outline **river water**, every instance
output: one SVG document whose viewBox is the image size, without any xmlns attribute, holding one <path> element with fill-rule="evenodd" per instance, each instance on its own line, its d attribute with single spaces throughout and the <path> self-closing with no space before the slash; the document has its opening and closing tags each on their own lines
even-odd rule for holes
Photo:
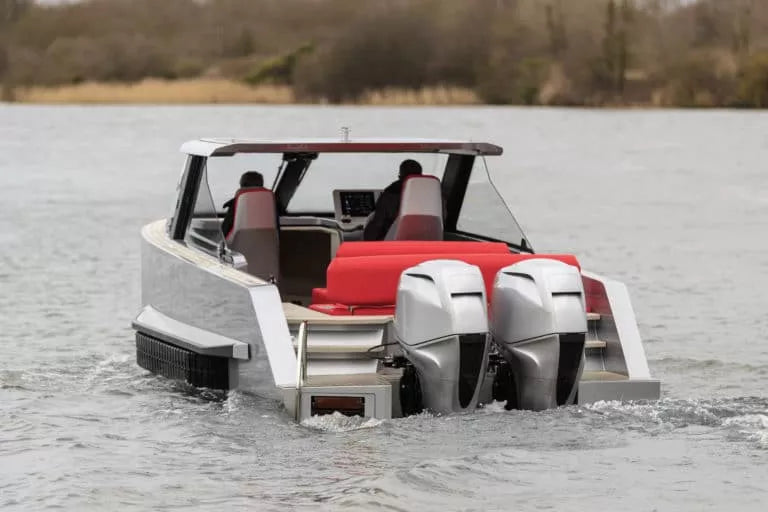
<svg viewBox="0 0 768 512">
<path fill-rule="evenodd" d="M 768 124 L 765 113 L 720 111 L 637 111 L 488 108 L 244 107 L 63 107 L 0 105 L 0 510 L 287 510 L 611 510 L 639 511 L 764 510 L 768 492 Z M 183 157 L 176 151 L 183 141 L 207 135 L 269 137 L 336 136 L 341 126 L 352 126 L 352 136 L 406 136 L 484 139 L 505 146 L 505 155 L 490 162 L 492 175 L 537 251 L 574 252 L 587 269 L 622 280 L 629 286 L 653 375 L 663 381 L 663 399 L 656 403 L 604 403 L 540 412 L 506 412 L 496 403 L 474 414 L 436 417 L 427 414 L 384 422 L 327 417 L 296 426 L 276 404 L 249 395 L 198 390 L 151 375 L 136 366 L 131 321 L 139 306 L 139 229 L 144 223 L 168 215 Z"/>
</svg>

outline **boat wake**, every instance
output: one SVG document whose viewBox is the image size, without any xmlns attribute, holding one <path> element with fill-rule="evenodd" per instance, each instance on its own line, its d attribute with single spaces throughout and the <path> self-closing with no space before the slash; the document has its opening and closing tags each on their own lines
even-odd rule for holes
<svg viewBox="0 0 768 512">
<path fill-rule="evenodd" d="M 505 411 L 503 402 L 491 402 L 466 417 L 461 421 L 482 422 L 483 416 L 493 423 L 492 418 L 502 415 L 517 415 L 516 422 L 524 430 L 525 426 L 563 423 L 588 425 L 592 428 L 605 428 L 637 432 L 654 436 L 689 428 L 705 427 L 719 433 L 728 441 L 749 443 L 756 448 L 768 451 L 768 398 L 756 397 L 732 397 L 705 399 L 681 399 L 665 398 L 658 401 L 634 402 L 602 401 L 587 405 L 564 407 L 539 413 L 527 411 Z M 112 395 L 135 395 L 149 390 L 180 397 L 191 405 L 209 406 L 220 413 L 229 414 L 255 412 L 281 417 L 287 413 L 274 401 L 260 399 L 249 394 L 236 391 L 228 392 L 195 387 L 188 384 L 150 375 L 137 367 L 128 353 L 105 356 L 94 356 L 85 366 L 69 368 L 70 388 Z M 378 428 L 387 423 L 396 430 L 405 429 L 414 422 L 425 428 L 433 428 L 447 417 L 425 413 L 410 418 L 385 420 L 345 416 L 337 412 L 329 415 L 312 417 L 302 422 L 302 427 L 318 432 L 339 433 Z M 0 388 L 24 394 L 52 389 L 54 379 L 61 385 L 61 374 L 50 374 L 42 367 L 35 372 L 6 370 L 0 372 Z"/>
<path fill-rule="evenodd" d="M 704 400 L 663 399 L 656 402 L 638 403 L 602 402 L 581 406 L 585 411 L 626 424 L 635 424 L 639 421 L 645 431 L 652 433 L 659 431 L 671 431 L 693 427 L 707 427 L 724 432 L 728 440 L 753 442 L 757 448 L 768 449 L 768 399 L 757 397 L 739 397 Z"/>
<path fill-rule="evenodd" d="M 337 411 L 331 414 L 320 416 L 314 416 L 303 421 L 302 426 L 315 430 L 326 432 L 345 432 L 357 430 L 375 428 L 385 422 L 382 420 L 371 418 L 364 418 L 357 416 L 352 417 L 343 415 Z"/>
<path fill-rule="evenodd" d="M 768 410 L 765 414 L 749 414 L 726 419 L 722 424 L 753 442 L 762 449 L 768 449 Z"/>
</svg>

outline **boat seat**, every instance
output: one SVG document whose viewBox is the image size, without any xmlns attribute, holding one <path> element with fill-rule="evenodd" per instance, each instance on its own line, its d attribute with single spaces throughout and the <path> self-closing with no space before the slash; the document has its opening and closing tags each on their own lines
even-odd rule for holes
<svg viewBox="0 0 768 512">
<path fill-rule="evenodd" d="M 327 287 L 323 288 L 313 288 L 312 292 L 311 301 L 312 304 L 330 304 L 331 301 L 328 295 L 328 291 Z"/>
<path fill-rule="evenodd" d="M 352 241 L 341 243 L 334 257 L 338 258 L 368 256 L 409 255 L 422 254 L 440 255 L 447 254 L 511 254 L 506 243 L 496 242 L 452 241 Z M 333 304 L 328 295 L 327 288 L 313 288 L 312 293 L 312 304 Z"/>
<path fill-rule="evenodd" d="M 527 254 L 488 254 L 455 253 L 451 254 L 424 254 L 346 257 L 333 259 L 327 270 L 327 288 L 314 290 L 312 309 L 330 314 L 344 314 L 389 315 L 393 314 L 400 277 L 403 271 L 422 262 L 435 259 L 448 259 L 459 260 L 479 267 L 486 286 L 487 297 L 490 302 L 495 277 L 499 270 L 509 265 L 529 259 L 541 258 L 559 260 L 581 269 L 577 259 L 571 255 Z"/>
<path fill-rule="evenodd" d="M 385 240 L 443 240 L 443 207 L 441 185 L 438 177 L 426 175 L 415 175 L 407 177 L 403 183 L 400 204 L 398 215 L 386 235 Z"/>
<path fill-rule="evenodd" d="M 226 242 L 229 248 L 240 253 L 245 257 L 247 263 L 246 272 L 267 281 L 276 281 L 279 276 L 279 241 L 275 199 L 272 191 L 261 187 L 253 187 L 238 190 L 234 199 L 233 227 L 226 237 Z"/>
</svg>

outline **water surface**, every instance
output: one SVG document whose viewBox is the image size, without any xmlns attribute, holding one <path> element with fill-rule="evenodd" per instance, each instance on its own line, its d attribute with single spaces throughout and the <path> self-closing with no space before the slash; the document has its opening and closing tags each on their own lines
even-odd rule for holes
<svg viewBox="0 0 768 512">
<path fill-rule="evenodd" d="M 768 494 L 768 172 L 768 114 L 722 111 L 633 111 L 490 108 L 250 107 L 84 107 L 0 106 L 0 510 L 31 510 L 308 509 L 349 510 L 587 510 L 614 507 L 629 511 L 672 510 L 763 510 Z M 296 426 L 276 404 L 249 395 L 198 390 L 151 375 L 136 366 L 130 323 L 139 306 L 139 228 L 169 213 L 183 157 L 176 150 L 186 139 L 227 135 L 261 137 L 336 136 L 341 126 L 352 126 L 352 136 L 404 136 L 483 139 L 505 146 L 505 155 L 489 162 L 492 174 L 537 251 L 573 252 L 587 269 L 622 280 L 629 286 L 653 375 L 663 380 L 663 399 L 657 403 L 603 403 L 536 413 L 503 410 L 497 403 L 475 414 L 440 417 L 425 415 L 383 422 L 327 417 Z"/>
</svg>

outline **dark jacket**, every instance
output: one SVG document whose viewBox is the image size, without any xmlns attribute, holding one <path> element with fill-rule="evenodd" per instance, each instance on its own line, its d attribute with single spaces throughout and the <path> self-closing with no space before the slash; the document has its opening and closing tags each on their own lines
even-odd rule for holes
<svg viewBox="0 0 768 512">
<path fill-rule="evenodd" d="M 368 241 L 373 240 L 383 240 L 386 236 L 388 231 L 398 215 L 399 212 L 403 180 L 398 180 L 387 186 L 380 196 L 376 204 L 373 216 L 364 228 L 363 239 Z"/>
<path fill-rule="evenodd" d="M 224 236 L 227 237 L 233 226 L 234 218 L 234 202 L 235 198 L 232 198 L 223 204 L 223 207 L 227 209 L 224 219 L 222 223 L 221 228 Z"/>
</svg>

